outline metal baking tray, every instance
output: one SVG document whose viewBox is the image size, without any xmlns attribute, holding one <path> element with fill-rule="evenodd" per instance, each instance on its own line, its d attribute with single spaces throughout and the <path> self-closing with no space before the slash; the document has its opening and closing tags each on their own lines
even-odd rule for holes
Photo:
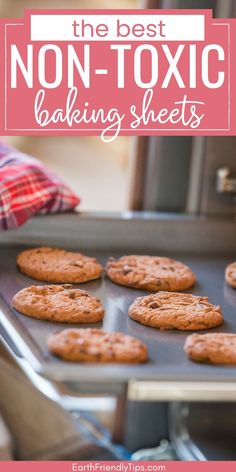
<svg viewBox="0 0 236 472">
<path fill-rule="evenodd" d="M 104 321 L 93 326 L 101 327 L 108 331 L 120 331 L 142 339 L 149 347 L 149 362 L 143 365 L 124 365 L 84 364 L 64 362 L 49 354 L 47 347 L 47 338 L 51 332 L 71 326 L 63 324 L 48 322 L 33 319 L 20 314 L 11 308 L 12 297 L 18 290 L 38 282 L 23 275 L 17 270 L 15 261 L 17 253 L 24 249 L 41 244 L 51 244 L 65 248 L 85 251 L 89 255 L 96 256 L 103 265 L 109 256 L 116 256 L 126 253 L 146 253 L 156 255 L 167 255 L 178 259 L 189 265 L 197 275 L 198 283 L 190 292 L 199 295 L 207 295 L 212 303 L 221 304 L 225 321 L 223 325 L 210 332 L 236 332 L 236 291 L 224 284 L 224 271 L 226 264 L 234 259 L 233 250 L 235 243 L 235 222 L 178 218 L 162 216 L 127 214 L 122 216 L 86 215 L 69 215 L 36 218 L 23 228 L 18 231 L 0 235 L 0 333 L 4 341 L 15 356 L 24 358 L 36 373 L 52 381 L 60 381 L 79 390 L 91 387 L 91 391 L 109 392 L 120 385 L 128 385 L 129 398 L 141 400 L 171 399 L 186 400 L 204 399 L 227 400 L 236 399 L 236 368 L 212 366 L 194 363 L 187 359 L 183 347 L 186 337 L 190 333 L 177 331 L 162 331 L 142 325 L 130 319 L 127 314 L 129 306 L 137 296 L 144 296 L 147 292 L 116 285 L 104 276 L 101 280 L 79 285 L 102 299 L 106 312 Z"/>
</svg>

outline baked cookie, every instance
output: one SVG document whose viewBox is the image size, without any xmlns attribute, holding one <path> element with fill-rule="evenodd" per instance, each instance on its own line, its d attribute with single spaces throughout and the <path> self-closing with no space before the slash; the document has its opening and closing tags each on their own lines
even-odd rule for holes
<svg viewBox="0 0 236 472">
<path fill-rule="evenodd" d="M 142 341 L 122 333 L 109 333 L 99 329 L 87 328 L 89 329 L 68 329 L 52 334 L 48 340 L 48 345 L 49 351 L 61 358 L 69 361 L 88 362 L 111 363 L 132 363 L 136 364 L 146 362 L 148 355 L 147 347 Z"/>
<path fill-rule="evenodd" d="M 115 283 L 144 290 L 157 291 L 163 290 L 172 291 L 186 290 L 193 286 L 196 281 L 195 275 L 189 267 L 178 261 L 164 257 L 160 257 L 140 255 L 129 255 L 116 259 L 110 258 L 106 266 L 106 271 L 109 278 Z"/>
<path fill-rule="evenodd" d="M 12 303 L 14 308 L 25 315 L 35 318 L 44 320 L 69 323 L 93 323 L 101 321 L 104 315 L 104 310 L 99 298 L 92 296 L 86 291 L 78 289 L 74 289 L 72 285 L 50 285 L 46 286 L 30 286 L 19 291 L 14 297 Z"/>
<path fill-rule="evenodd" d="M 236 334 L 222 333 L 211 333 L 209 334 L 193 334 L 187 337 L 187 339 L 185 343 L 184 350 L 190 359 L 195 361 L 200 362 L 223 365 L 236 365 Z"/>
<path fill-rule="evenodd" d="M 54 283 L 80 283 L 85 282 L 99 278 L 101 276 L 103 269 L 102 267 L 95 258 L 91 258 L 77 252 L 72 252 L 61 249 L 48 247 L 39 247 L 21 252 L 17 257 L 17 265 L 20 271 L 28 276 L 38 280 Z"/>
<path fill-rule="evenodd" d="M 203 330 L 215 327 L 219 325 L 223 322 L 223 319 L 220 306 L 214 305 L 208 302 L 208 297 L 195 296 L 190 294 L 163 292 L 158 292 L 158 293 L 142 297 L 138 297 L 129 309 L 129 316 L 136 321 L 148 326 L 161 329 L 194 330 Z"/>
<path fill-rule="evenodd" d="M 231 287 L 236 288 L 236 262 L 234 262 L 230 264 L 226 267 L 225 274 L 225 279 L 226 281 Z"/>
</svg>

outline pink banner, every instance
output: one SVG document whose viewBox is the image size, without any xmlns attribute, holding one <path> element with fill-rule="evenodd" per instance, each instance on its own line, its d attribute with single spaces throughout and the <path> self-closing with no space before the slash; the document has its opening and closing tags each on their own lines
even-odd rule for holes
<svg viewBox="0 0 236 472">
<path fill-rule="evenodd" d="M 44 472 L 126 472 L 204 472 L 221 472 L 224 467 L 229 472 L 235 472 L 236 462 L 180 462 L 182 461 L 160 462 L 153 461 L 147 462 L 122 462 L 118 461 L 114 462 L 83 461 L 79 462 L 51 462 L 39 462 L 26 462 L 23 461 L 19 462 L 1 462 L 1 470 L 4 472 L 41 472 L 43 467 Z"/>
<path fill-rule="evenodd" d="M 109 141 L 120 135 L 236 135 L 236 75 L 236 19 L 213 19 L 211 10 L 27 10 L 23 20 L 2 20 L 0 24 L 1 42 L 0 53 L 1 69 L 1 102 L 0 131 L 2 135 L 61 134 L 101 135 L 104 141 Z"/>
</svg>

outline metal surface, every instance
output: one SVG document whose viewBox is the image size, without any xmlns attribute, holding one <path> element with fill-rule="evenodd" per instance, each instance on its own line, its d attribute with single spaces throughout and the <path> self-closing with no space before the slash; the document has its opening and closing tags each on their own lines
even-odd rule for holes
<svg viewBox="0 0 236 472">
<path fill-rule="evenodd" d="M 200 213 L 206 215 L 222 215 L 230 217 L 235 217 L 236 211 L 236 204 L 234 196 L 229 193 L 221 194 L 216 191 L 216 178 L 218 169 L 224 167 L 228 167 L 232 175 L 236 174 L 235 146 L 236 142 L 236 137 L 234 136 L 227 138 L 219 136 L 212 137 L 208 137 L 206 141 L 205 155 L 202 178 L 202 187 L 200 207 Z"/>
<path fill-rule="evenodd" d="M 165 211 L 180 212 L 185 210 L 188 185 L 188 180 L 192 142 L 192 137 L 187 137 L 174 136 L 170 137 L 149 137 L 148 145 L 148 151 L 145 157 L 147 161 L 145 178 L 143 178 L 143 209 L 147 211 Z"/>
<path fill-rule="evenodd" d="M 178 382 L 172 380 L 168 381 L 131 381 L 129 384 L 128 396 L 130 400 L 137 401 L 184 401 L 194 402 L 199 401 L 209 401 L 220 402 L 218 401 L 232 402 L 236 400 L 236 389 L 235 380 L 230 381 L 226 381 L 222 378 L 216 382 L 212 381 L 212 376 L 209 371 L 208 380 L 197 379 L 192 381 L 192 377 L 187 380 L 182 380 Z"/>
<path fill-rule="evenodd" d="M 235 402 L 226 404 L 223 402 L 215 404 L 211 402 L 203 403 L 174 403 L 169 405 L 170 413 L 170 420 L 169 425 L 172 442 L 176 448 L 182 460 L 196 460 L 219 461 L 232 461 L 236 459 L 235 438 L 235 418 L 236 406 Z"/>
<path fill-rule="evenodd" d="M 188 216 L 180 214 L 144 212 L 128 212 L 122 213 L 84 213 L 80 214 L 72 213 L 49 216 L 38 216 L 29 220 L 25 225 L 15 231 L 8 231 L 0 233 L 0 244 L 11 244 L 40 245 L 46 244 L 59 245 L 66 247 L 76 247 L 85 250 L 116 252 L 118 247 L 121 253 L 136 251 L 150 253 L 156 251 L 168 254 L 179 253 L 201 255 L 225 255 L 231 257 L 236 253 L 236 241 L 235 237 L 236 227 L 236 222 L 230 219 L 224 218 Z"/>
<path fill-rule="evenodd" d="M 196 136 L 192 138 L 192 148 L 190 168 L 188 182 L 188 189 L 186 201 L 186 208 L 187 213 L 192 214 L 199 214 L 200 212 L 201 197 L 202 191 L 203 175 L 205 152 L 207 137 L 203 136 Z"/>
<path fill-rule="evenodd" d="M 96 325 L 110 331 L 121 331 L 137 337 L 147 343 L 149 348 L 149 362 L 145 365 L 136 366 L 124 365 L 84 365 L 64 362 L 50 355 L 46 343 L 49 334 L 55 330 L 64 329 L 65 325 L 31 319 L 11 309 L 11 299 L 18 290 L 35 282 L 17 271 L 15 264 L 16 255 L 24 246 L 20 245 L 1 243 L 0 248 L 0 294 L 2 335 L 16 356 L 22 355 L 37 373 L 53 381 L 65 381 L 68 386 L 81 392 L 122 393 L 126 383 L 129 382 L 128 397 L 137 400 L 174 399 L 178 400 L 189 399 L 236 400 L 236 369 L 231 367 L 217 367 L 193 363 L 187 359 L 183 351 L 184 342 L 188 333 L 173 331 L 162 331 L 143 326 L 130 319 L 127 314 L 128 308 L 135 298 L 146 293 L 116 285 L 104 277 L 104 279 L 84 284 L 83 287 L 102 299 L 106 310 L 104 322 Z M 212 302 L 222 305 L 225 324 L 210 332 L 236 332 L 236 319 L 235 314 L 236 292 L 224 284 L 224 266 L 235 257 L 231 255 L 203 256 L 175 252 L 173 245 L 166 255 L 171 255 L 190 265 L 197 275 L 199 281 L 192 292 L 196 294 L 208 295 Z M 116 236 L 116 246 L 124 252 L 124 238 L 127 244 L 127 252 L 131 253 L 131 242 L 129 237 L 133 235 L 132 220 L 128 225 L 124 234 L 124 220 L 115 220 L 116 233 L 114 233 L 113 221 L 110 219 L 110 233 L 108 219 L 103 226 L 103 243 L 107 245 L 107 250 L 102 249 L 95 229 L 99 221 L 94 220 L 93 235 L 80 230 L 80 219 L 77 215 L 71 216 L 60 217 L 61 232 L 56 231 L 57 224 L 54 225 L 54 244 L 59 244 L 64 247 L 85 248 L 87 235 L 87 253 L 98 257 L 103 264 L 109 255 L 117 256 L 118 251 L 114 249 Z M 133 220 L 138 236 L 138 227 L 147 241 L 151 238 L 154 246 L 153 233 L 164 233 L 158 237 L 163 240 L 165 233 L 160 219 Z M 53 232 L 53 221 L 58 223 L 58 219 L 50 218 L 41 219 L 41 231 L 34 240 L 26 239 L 26 230 L 23 237 L 27 247 L 39 243 L 50 244 Z M 181 220 L 183 238 L 187 230 L 189 236 L 188 221 Z M 73 219 L 77 220 L 77 233 L 72 232 L 76 225 L 69 225 Z M 140 245 L 137 249 L 133 238 L 132 252 L 140 252 Z M 162 254 L 157 245 L 150 253 L 154 254 Z M 30 224 L 30 234 L 33 234 L 33 223 Z M 100 246 L 99 250 L 92 249 L 95 245 Z M 35 224 L 37 229 L 40 220 L 36 220 Z M 108 248 L 111 235 L 112 247 Z M 225 239 L 222 231 L 222 247 Z M 193 234 L 193 242 L 198 234 Z M 199 225 L 195 225 L 196 233 Z M 146 252 L 150 252 L 150 247 Z"/>
<path fill-rule="evenodd" d="M 206 461 L 205 457 L 200 450 L 192 440 L 190 436 L 186 422 L 186 418 L 188 415 L 188 408 L 187 404 L 177 403 L 174 402 L 169 405 L 169 431 L 171 443 L 181 461 Z"/>
</svg>

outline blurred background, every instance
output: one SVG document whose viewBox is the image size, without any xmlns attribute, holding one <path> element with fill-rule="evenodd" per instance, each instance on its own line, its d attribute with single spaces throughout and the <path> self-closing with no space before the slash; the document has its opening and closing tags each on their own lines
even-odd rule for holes
<svg viewBox="0 0 236 472">
<path fill-rule="evenodd" d="M 229 195 L 225 196 L 217 195 L 214 187 L 218 171 L 223 166 L 229 166 L 231 172 L 236 172 L 235 155 L 235 137 L 220 138 L 186 137 L 119 137 L 111 143 L 103 143 L 99 137 L 60 136 L 38 137 L 4 137 L 19 149 L 40 159 L 51 169 L 58 173 L 82 199 L 80 209 L 84 211 L 115 211 L 136 210 L 178 212 L 197 214 L 218 214 L 231 216 L 236 214 L 236 199 Z M 0 0 L 0 17 L 23 17 L 25 8 L 43 9 L 118 8 L 212 8 L 214 16 L 220 18 L 236 16 L 236 0 L 86 0 Z"/>
</svg>

